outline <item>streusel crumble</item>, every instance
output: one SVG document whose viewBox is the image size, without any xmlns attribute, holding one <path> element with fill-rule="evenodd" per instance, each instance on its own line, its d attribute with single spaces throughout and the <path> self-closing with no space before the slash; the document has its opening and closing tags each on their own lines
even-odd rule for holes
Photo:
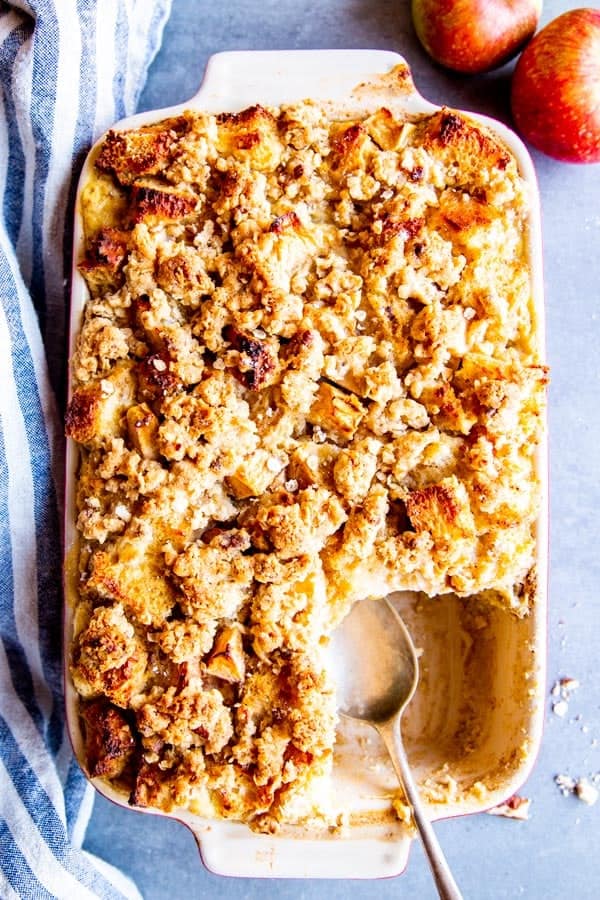
<svg viewBox="0 0 600 900">
<path fill-rule="evenodd" d="M 319 652 L 328 634 L 356 598 L 401 589 L 479 597 L 524 615 L 535 594 L 535 526 L 538 509 L 536 452 L 547 372 L 540 363 L 528 265 L 526 189 L 511 153 L 480 125 L 451 110 L 406 119 L 383 108 L 360 120 L 336 120 L 323 106 L 307 102 L 275 109 L 253 108 L 216 116 L 196 112 L 104 138 L 82 196 L 86 251 L 80 266 L 90 292 L 72 364 L 73 391 L 67 414 L 67 432 L 82 448 L 78 481 L 79 597 L 70 666 L 85 723 L 88 771 L 125 788 L 136 806 L 183 807 L 208 815 L 244 820 L 259 831 L 297 818 L 312 781 L 330 770 L 336 723 L 334 687 Z"/>
</svg>

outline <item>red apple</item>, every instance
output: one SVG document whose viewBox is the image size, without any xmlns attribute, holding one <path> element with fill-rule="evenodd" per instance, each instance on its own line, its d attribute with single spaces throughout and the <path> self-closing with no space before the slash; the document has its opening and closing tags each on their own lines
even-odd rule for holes
<svg viewBox="0 0 600 900">
<path fill-rule="evenodd" d="M 511 96 L 513 117 L 520 132 L 532 145 L 555 159 L 578 163 L 600 162 L 600 10 L 588 8 L 569 11 L 556 18 L 536 35 L 520 57 L 513 78 Z"/>
<path fill-rule="evenodd" d="M 542 0 L 412 0 L 412 16 L 417 36 L 427 51 L 435 61 L 448 68 L 464 73 L 478 73 L 496 68 L 514 56 L 534 33 L 542 9 Z"/>
</svg>

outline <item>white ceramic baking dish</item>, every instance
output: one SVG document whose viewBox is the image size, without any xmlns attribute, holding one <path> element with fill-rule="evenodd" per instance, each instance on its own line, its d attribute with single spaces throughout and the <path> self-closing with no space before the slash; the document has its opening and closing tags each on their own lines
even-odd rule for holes
<svg viewBox="0 0 600 900">
<path fill-rule="evenodd" d="M 546 447 L 543 441 L 538 456 L 543 493 L 538 531 L 538 595 L 532 614 L 521 620 L 499 609 L 490 612 L 484 628 L 465 603 L 449 597 L 423 604 L 412 594 L 394 596 L 417 642 L 423 649 L 421 682 L 405 723 L 406 744 L 418 779 L 424 784 L 432 819 L 479 812 L 505 800 L 524 782 L 533 764 L 542 731 L 546 649 L 547 483 Z M 186 824 L 196 836 L 204 864 L 215 873 L 242 876 L 371 878 L 399 874 L 406 864 L 412 838 L 393 817 L 384 813 L 397 786 L 376 734 L 365 727 L 340 731 L 334 771 L 334 796 L 341 809 L 347 803 L 352 811 L 349 824 L 333 832 L 309 833 L 292 829 L 274 837 L 254 834 L 243 824 L 204 820 L 186 812 L 170 815 Z M 416 92 L 404 59 L 389 51 L 224 52 L 210 58 L 200 90 L 190 101 L 171 108 L 139 114 L 117 124 L 116 129 L 131 128 L 181 113 L 186 108 L 215 112 L 238 111 L 251 104 L 274 105 L 311 98 L 356 112 L 382 106 L 412 113 L 426 113 L 437 109 Z M 539 203 L 533 163 L 520 140 L 503 124 L 469 113 L 490 128 L 513 153 L 529 189 L 531 206 L 528 233 L 532 293 L 537 311 L 537 332 L 543 357 L 543 295 Z M 65 646 L 68 654 L 76 595 L 73 573 L 77 544 L 74 486 L 78 460 L 76 446 L 70 440 L 67 453 L 65 603 Z M 70 324 L 72 352 L 88 292 L 76 265 L 83 253 L 82 217 L 76 214 Z M 75 692 L 65 663 L 66 700 L 69 729 L 77 758 L 85 760 Z M 125 807 L 126 799 L 100 780 L 94 780 L 100 793 Z M 80 191 L 91 169 L 89 156 L 81 174 Z M 443 803 L 434 802 L 438 788 L 447 796 Z"/>
</svg>

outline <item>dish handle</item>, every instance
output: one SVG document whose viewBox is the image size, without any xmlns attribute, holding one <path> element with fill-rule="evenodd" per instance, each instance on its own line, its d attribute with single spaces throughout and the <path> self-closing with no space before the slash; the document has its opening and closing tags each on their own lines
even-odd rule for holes
<svg viewBox="0 0 600 900">
<path fill-rule="evenodd" d="M 265 105 L 279 105 L 308 99 L 348 103 L 354 101 L 357 105 L 366 106 L 378 99 L 381 103 L 400 101 L 407 112 L 425 112 L 435 107 L 422 98 L 415 88 L 408 64 L 401 55 L 390 51 L 370 50 L 295 50 L 291 51 L 231 51 L 218 53 L 210 57 L 200 89 L 186 105 L 209 112 L 231 111 L 232 99 L 239 109 L 258 103 Z"/>
<path fill-rule="evenodd" d="M 396 876 L 403 872 L 407 864 L 412 841 L 406 832 L 390 828 L 389 840 L 334 837 L 316 839 L 299 836 L 279 834 L 275 837 L 250 832 L 244 824 L 233 822 L 219 822 L 219 828 L 212 828 L 210 824 L 199 824 L 197 820 L 183 819 L 194 835 L 204 864 L 214 874 L 242 877 L 285 878 L 338 878 L 367 879 Z"/>
</svg>

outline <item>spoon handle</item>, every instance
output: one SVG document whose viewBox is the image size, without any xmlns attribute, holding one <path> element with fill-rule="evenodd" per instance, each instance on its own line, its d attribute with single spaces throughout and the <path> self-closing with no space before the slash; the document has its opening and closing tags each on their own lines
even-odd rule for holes
<svg viewBox="0 0 600 900">
<path fill-rule="evenodd" d="M 378 726 L 379 732 L 386 745 L 399 780 L 412 809 L 414 821 L 419 832 L 440 897 L 444 900 L 462 900 L 462 895 L 453 877 L 446 859 L 429 820 L 426 814 L 411 772 L 402 741 L 400 730 L 400 718 L 398 717 Z"/>
</svg>

